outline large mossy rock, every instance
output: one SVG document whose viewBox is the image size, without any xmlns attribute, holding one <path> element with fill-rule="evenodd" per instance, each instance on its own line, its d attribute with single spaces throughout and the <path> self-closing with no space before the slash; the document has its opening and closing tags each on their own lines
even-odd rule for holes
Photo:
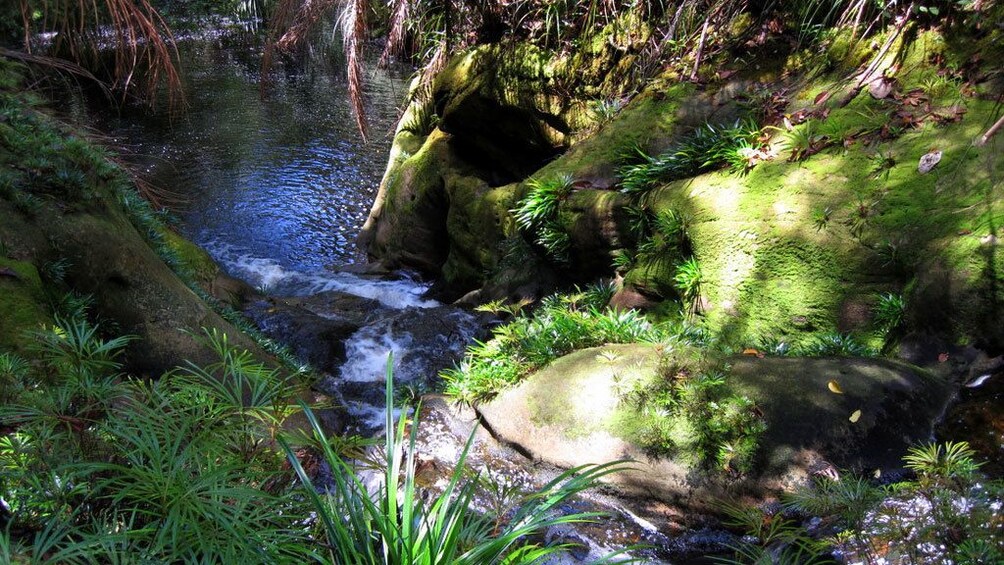
<svg viewBox="0 0 1004 565">
<path fill-rule="evenodd" d="M 663 458 L 633 442 L 632 423 L 641 418 L 628 403 L 620 401 L 626 387 L 658 378 L 662 352 L 653 345 L 613 345 L 579 351 L 554 361 L 517 387 L 476 408 L 487 426 L 499 439 L 515 445 L 536 459 L 564 467 L 627 458 L 636 459 L 635 470 L 612 476 L 611 481 L 629 493 L 699 507 L 710 505 L 715 497 L 741 492 L 763 497 L 805 481 L 809 474 L 832 465 L 840 469 L 881 470 L 898 469 L 908 446 L 932 438 L 933 425 L 943 412 L 950 395 L 946 383 L 914 367 L 882 359 L 850 358 L 772 358 L 738 357 L 730 359 L 729 389 L 752 398 L 769 426 L 762 439 L 754 471 L 741 480 L 726 479 L 720 470 L 705 467 L 685 453 Z M 830 382 L 836 382 L 841 394 L 831 391 Z M 850 417 L 860 410 L 856 422 Z"/>
<path fill-rule="evenodd" d="M 30 312 L 23 323 L 6 325 L 6 311 L 4 334 L 17 336 L 51 319 L 41 315 L 63 287 L 92 297 L 98 317 L 115 324 L 118 333 L 138 336 L 126 349 L 127 369 L 136 374 L 155 376 L 188 360 L 202 365 L 216 361 L 216 355 L 196 338 L 203 328 L 215 328 L 229 335 L 231 344 L 254 351 L 264 358 L 262 350 L 235 327 L 223 319 L 179 278 L 134 227 L 112 197 L 89 202 L 87 206 L 68 208 L 47 200 L 31 214 L 25 214 L 6 201 L 0 201 L 0 239 L 11 254 L 36 268 L 60 261 L 66 268 L 59 281 L 50 281 L 51 292 L 46 295 L 34 269 L 22 268 L 20 280 L 0 281 L 0 285 L 11 284 L 30 287 L 14 312 Z"/>
<path fill-rule="evenodd" d="M 0 324 L 0 352 L 9 351 L 19 354 L 24 354 L 26 350 L 35 340 L 30 334 L 51 321 L 51 314 L 47 306 L 47 299 L 38 270 L 31 263 L 0 257 L 0 311 L 3 320 Z"/>
</svg>

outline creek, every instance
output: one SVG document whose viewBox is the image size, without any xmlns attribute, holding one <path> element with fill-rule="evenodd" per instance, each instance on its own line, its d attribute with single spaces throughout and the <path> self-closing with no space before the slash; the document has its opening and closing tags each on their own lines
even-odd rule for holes
<svg viewBox="0 0 1004 565">
<path fill-rule="evenodd" d="M 188 109 L 182 114 L 150 113 L 125 107 L 119 114 L 71 107 L 102 132 L 170 205 L 181 233 L 202 247 L 231 275 L 257 288 L 260 294 L 246 312 L 269 336 L 286 343 L 325 375 L 315 388 L 347 407 L 344 431 L 367 435 L 378 434 L 382 425 L 384 370 L 387 354 L 393 352 L 395 382 L 416 393 L 435 388 L 438 371 L 455 363 L 473 338 L 483 336 L 489 320 L 422 297 L 429 285 L 406 273 L 369 275 L 355 241 L 379 186 L 399 109 L 407 91 L 407 71 L 367 67 L 366 96 L 370 130 L 368 143 L 357 133 L 343 77 L 320 53 L 304 66 L 283 69 L 265 97 L 259 93 L 258 54 L 227 36 L 215 34 L 179 42 Z M 613 521 L 548 532 L 550 539 L 583 544 L 554 563 L 587 563 L 626 545 L 643 542 L 656 547 L 646 552 L 649 562 L 676 562 L 720 548 L 733 538 L 651 501 L 624 501 L 596 493 L 566 511 L 608 511 L 615 515 Z M 483 432 L 468 464 L 509 484 L 541 485 L 558 471 L 530 463 Z M 455 462 L 473 419 L 458 427 L 456 415 L 439 400 L 422 421 L 422 449 L 445 468 Z M 654 524 L 635 515 L 663 516 Z"/>
<path fill-rule="evenodd" d="M 377 191 L 402 101 L 406 97 L 409 71 L 399 68 L 381 69 L 371 60 L 365 80 L 369 133 L 367 141 L 357 131 L 343 75 L 331 60 L 337 56 L 322 49 L 303 64 L 281 68 L 264 94 L 259 85 L 259 56 L 253 49 L 228 33 L 214 33 L 178 42 L 187 104 L 183 113 L 151 113 L 126 107 L 118 114 L 91 110 L 87 120 L 103 132 L 173 210 L 181 233 L 208 251 L 227 273 L 255 287 L 267 298 L 341 294 L 357 298 L 357 304 L 370 304 L 365 317 L 354 320 L 355 332 L 344 341 L 346 362 L 315 367 L 327 375 L 320 390 L 337 397 L 346 396 L 352 418 L 350 430 L 372 432 L 381 412 L 384 364 L 388 351 L 395 355 L 395 378 L 403 384 L 420 379 L 426 389 L 430 377 L 459 357 L 475 330 L 472 316 L 421 297 L 429 286 L 404 272 L 378 277 L 359 274 L 365 259 L 354 242 Z M 301 317 L 339 318 L 338 308 L 316 302 Z M 288 343 L 290 327 L 302 327 L 302 320 L 294 319 L 280 328 L 272 322 L 272 337 Z M 431 317 L 441 332 L 413 332 L 413 326 L 429 326 Z M 268 332 L 269 316 L 252 316 Z"/>
</svg>

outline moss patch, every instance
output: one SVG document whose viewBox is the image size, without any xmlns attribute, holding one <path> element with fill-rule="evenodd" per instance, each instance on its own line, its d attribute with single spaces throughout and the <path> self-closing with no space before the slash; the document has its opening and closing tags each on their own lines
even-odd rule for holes
<svg viewBox="0 0 1004 565">
<path fill-rule="evenodd" d="M 45 307 L 46 297 L 38 271 L 31 263 L 4 258 L 0 258 L 0 310 L 3 314 L 2 328 L 0 328 L 0 351 L 9 350 L 22 354 L 34 339 L 25 334 L 51 322 L 51 315 Z"/>
</svg>

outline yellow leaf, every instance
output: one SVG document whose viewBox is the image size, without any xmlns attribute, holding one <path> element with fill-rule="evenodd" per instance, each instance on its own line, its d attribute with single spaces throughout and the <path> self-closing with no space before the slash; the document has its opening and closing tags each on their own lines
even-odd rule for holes
<svg viewBox="0 0 1004 565">
<path fill-rule="evenodd" d="M 859 409 L 853 412 L 849 418 L 850 423 L 857 423 L 860 418 L 863 412 Z"/>
<path fill-rule="evenodd" d="M 834 380 L 830 380 L 827 384 L 828 388 L 832 393 L 839 394 L 844 394 L 838 383 Z"/>
</svg>

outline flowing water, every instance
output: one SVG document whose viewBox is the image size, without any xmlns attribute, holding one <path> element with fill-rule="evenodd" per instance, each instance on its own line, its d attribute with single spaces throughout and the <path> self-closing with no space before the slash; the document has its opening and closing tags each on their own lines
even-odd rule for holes
<svg viewBox="0 0 1004 565">
<path fill-rule="evenodd" d="M 189 105 L 183 116 L 132 114 L 91 116 L 92 123 L 108 134 L 156 188 L 180 204 L 173 207 L 183 234 L 207 250 L 228 273 L 266 292 L 264 312 L 283 307 L 318 329 L 346 314 L 327 307 L 349 295 L 361 326 L 344 340 L 344 364 L 324 368 L 329 374 L 317 385 L 320 390 L 344 401 L 354 419 L 349 428 L 365 433 L 376 432 L 383 415 L 383 376 L 387 353 L 394 353 L 396 381 L 421 391 L 433 385 L 438 371 L 458 358 L 482 325 L 469 313 L 422 298 L 428 285 L 404 274 L 390 279 L 361 275 L 356 267 L 365 262 L 354 242 L 377 190 L 389 149 L 392 129 L 407 87 L 406 73 L 370 69 L 366 82 L 371 140 L 364 142 L 356 130 L 344 82 L 338 73 L 319 64 L 285 71 L 266 97 L 259 96 L 257 56 L 245 46 L 227 44 L 226 36 L 183 41 L 180 46 Z M 664 530 L 636 517 L 619 501 L 594 499 L 578 510 L 611 510 L 620 520 L 548 534 L 558 540 L 584 544 L 582 556 L 573 551 L 555 563 L 589 562 L 611 549 L 642 541 L 660 549 L 648 555 L 652 562 L 664 562 L 659 556 L 691 554 L 703 544 L 720 548 L 721 533 L 697 531 L 670 539 L 659 532 Z M 473 455 L 471 460 L 511 481 L 543 482 L 550 471 L 531 470 L 517 453 L 497 447 L 483 455 Z M 445 432 L 449 426 L 433 417 L 423 425 L 423 447 L 451 446 L 442 463 L 451 465 L 464 439 Z"/>
<path fill-rule="evenodd" d="M 263 97 L 259 82 L 259 56 L 251 47 L 219 34 L 179 42 L 187 105 L 182 115 L 154 114 L 125 110 L 123 114 L 91 116 L 91 121 L 107 134 L 158 193 L 171 203 L 183 234 L 207 250 L 225 270 L 271 296 L 300 297 L 335 291 L 376 301 L 385 311 L 345 341 L 347 362 L 341 367 L 321 367 L 329 374 L 321 387 L 334 395 L 347 382 L 357 398 L 345 398 L 353 413 L 365 423 L 382 411 L 382 394 L 371 394 L 383 378 L 387 353 L 395 353 L 397 379 L 406 382 L 435 373 L 461 354 L 473 330 L 472 317 L 456 310 L 437 317 L 453 324 L 440 335 L 413 331 L 409 323 L 425 325 L 429 322 L 413 310 L 445 308 L 421 297 L 429 285 L 403 273 L 394 278 L 362 276 L 351 269 L 366 260 L 354 243 L 379 186 L 400 106 L 406 98 L 409 72 L 401 69 L 382 70 L 368 64 L 365 85 L 369 130 L 365 142 L 356 127 L 342 71 L 328 62 L 333 55 L 318 52 L 302 65 L 280 69 Z M 319 312 L 320 316 L 335 316 L 337 312 Z"/>
</svg>

